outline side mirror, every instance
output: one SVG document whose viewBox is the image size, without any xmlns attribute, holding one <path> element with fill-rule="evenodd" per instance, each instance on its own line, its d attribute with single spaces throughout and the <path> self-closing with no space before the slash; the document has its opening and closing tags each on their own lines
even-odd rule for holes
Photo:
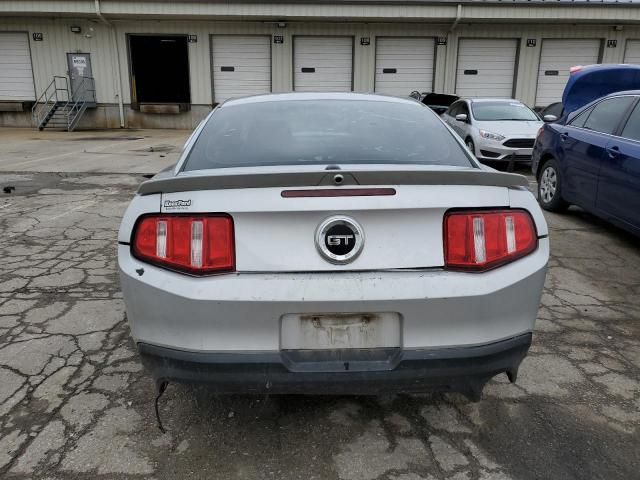
<svg viewBox="0 0 640 480">
<path fill-rule="evenodd" d="M 457 114 L 455 117 L 456 120 L 462 122 L 468 122 L 468 115 L 466 114 Z"/>
<path fill-rule="evenodd" d="M 548 114 L 543 116 L 543 121 L 548 123 L 550 122 L 554 122 L 558 120 L 558 117 L 554 115 L 550 114 Z"/>
</svg>

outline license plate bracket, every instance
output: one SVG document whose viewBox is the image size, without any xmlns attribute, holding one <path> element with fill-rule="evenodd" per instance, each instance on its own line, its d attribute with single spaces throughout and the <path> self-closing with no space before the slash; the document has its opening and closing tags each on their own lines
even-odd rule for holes
<svg viewBox="0 0 640 480">
<path fill-rule="evenodd" d="M 281 350 L 341 350 L 358 349 L 397 348 L 401 347 L 401 323 L 400 314 L 393 312 L 371 313 L 358 313 L 348 313 L 288 314 L 281 317 L 280 340 Z"/>
</svg>

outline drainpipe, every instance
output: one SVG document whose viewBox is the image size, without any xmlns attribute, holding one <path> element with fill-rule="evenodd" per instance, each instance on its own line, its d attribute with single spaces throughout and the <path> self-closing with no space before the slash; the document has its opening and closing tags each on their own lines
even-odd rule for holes
<svg viewBox="0 0 640 480">
<path fill-rule="evenodd" d="M 453 23 L 450 28 L 449 32 L 453 32 L 462 18 L 462 5 L 458 3 L 457 8 L 457 12 L 456 17 Z M 96 0 L 97 3 L 98 0 Z"/>
<path fill-rule="evenodd" d="M 113 24 L 104 17 L 100 9 L 100 4 L 99 0 L 95 0 L 95 11 L 97 16 L 105 25 L 109 27 L 111 35 L 113 55 L 112 56 L 112 60 L 115 64 L 117 77 L 116 82 L 116 87 L 118 99 L 120 124 L 120 128 L 125 128 L 124 113 L 124 109 L 122 96 L 121 77 L 121 69 L 119 60 L 117 38 L 115 27 Z"/>
<path fill-rule="evenodd" d="M 447 53 L 445 63 L 445 73 L 444 86 L 446 91 L 449 87 L 446 86 L 454 83 L 454 81 L 451 77 L 451 74 L 453 73 L 455 79 L 455 72 L 450 72 L 447 67 L 451 56 L 449 45 L 447 48 Z M 462 13 L 462 5 L 458 3 L 456 16 L 448 32 L 447 39 L 448 37 L 448 44 L 450 44 L 453 33 L 463 16 Z M 454 71 L 455 69 L 455 65 L 457 60 L 454 60 Z"/>
</svg>

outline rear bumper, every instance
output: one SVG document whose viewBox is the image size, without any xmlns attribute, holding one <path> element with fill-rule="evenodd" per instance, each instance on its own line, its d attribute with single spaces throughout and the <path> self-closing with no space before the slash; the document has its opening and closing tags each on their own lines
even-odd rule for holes
<svg viewBox="0 0 640 480">
<path fill-rule="evenodd" d="M 197 352 L 273 352 L 282 349 L 282 323 L 285 315 L 352 313 L 396 313 L 400 319 L 400 344 L 404 350 L 449 348 L 489 344 L 533 331 L 544 281 L 549 251 L 548 238 L 541 238 L 538 250 L 524 258 L 494 270 L 480 274 L 437 270 L 356 272 L 262 273 L 237 273 L 201 278 L 194 278 L 159 269 L 132 258 L 126 246 L 120 246 L 121 285 L 132 335 L 136 343 L 155 345 L 177 350 Z"/>
<path fill-rule="evenodd" d="M 158 386 L 163 382 L 204 383 L 217 393 L 286 394 L 358 394 L 413 393 L 429 391 L 457 391 L 477 400 L 485 383 L 495 375 L 506 372 L 514 382 L 517 371 L 531 344 L 531 332 L 505 340 L 478 346 L 430 349 L 402 349 L 382 351 L 358 351 L 308 352 L 296 351 L 207 353 L 183 351 L 141 343 L 138 347 L 144 365 L 152 374 Z"/>
</svg>

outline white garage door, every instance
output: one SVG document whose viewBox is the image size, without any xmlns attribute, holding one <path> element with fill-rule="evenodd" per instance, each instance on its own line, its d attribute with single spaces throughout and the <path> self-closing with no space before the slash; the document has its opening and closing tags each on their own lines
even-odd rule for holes
<svg viewBox="0 0 640 480">
<path fill-rule="evenodd" d="M 461 39 L 459 43 L 458 62 L 456 78 L 456 93 L 461 96 L 470 97 L 504 97 L 511 98 L 513 94 L 513 84 L 515 73 L 517 46 L 517 39 Z"/>
<path fill-rule="evenodd" d="M 569 77 L 571 67 L 581 65 L 588 65 L 598 63 L 601 41 L 596 39 L 544 39 L 542 44 L 535 106 L 546 106 L 555 102 L 561 101 L 563 91 Z"/>
<path fill-rule="evenodd" d="M 22 101 L 35 100 L 35 93 L 28 37 L 27 33 L 0 33 L 0 100 L 7 101 Z"/>
<path fill-rule="evenodd" d="M 626 44 L 624 60 L 624 63 L 633 64 L 640 64 L 640 40 L 628 40 Z"/>
<path fill-rule="evenodd" d="M 389 38 L 379 37 L 376 41 L 376 55 L 375 92 L 406 97 L 411 91 L 432 92 L 435 45 L 434 39 L 428 38 Z"/>
<path fill-rule="evenodd" d="M 212 35 L 212 59 L 214 102 L 219 103 L 230 98 L 266 93 L 271 91 L 271 48 L 269 36 L 217 35 Z"/>
<path fill-rule="evenodd" d="M 353 46 L 353 37 L 315 37 L 299 36 L 294 38 L 294 91 L 332 91 L 343 92 L 352 90 Z"/>
</svg>

